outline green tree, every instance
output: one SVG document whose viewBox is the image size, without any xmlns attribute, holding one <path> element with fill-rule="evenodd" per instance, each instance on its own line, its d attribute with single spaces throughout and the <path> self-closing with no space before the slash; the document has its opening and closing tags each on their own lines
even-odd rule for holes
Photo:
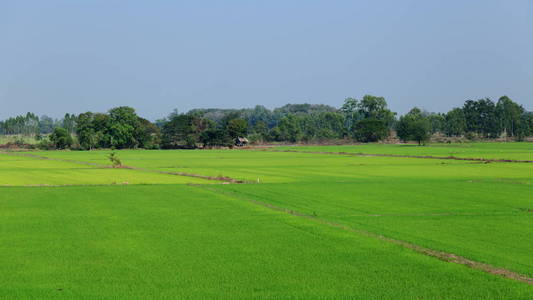
<svg viewBox="0 0 533 300">
<path fill-rule="evenodd" d="M 413 108 L 404 116 L 400 117 L 399 121 L 397 125 L 397 134 L 400 139 L 405 142 L 410 140 L 417 141 L 419 145 L 425 144 L 425 142 L 429 140 L 431 133 L 431 125 L 429 119 L 423 114 L 421 110 L 417 108 Z"/>
<path fill-rule="evenodd" d="M 110 110 L 109 114 L 95 113 L 89 112 L 83 113 L 76 117 L 76 131 L 81 148 L 89 150 L 96 148 L 135 148 L 139 147 L 152 149 L 159 147 L 160 141 L 160 131 L 158 127 L 147 120 L 137 116 L 134 110 L 129 107 L 118 107 Z M 70 119 L 75 119 L 71 115 Z"/>
<path fill-rule="evenodd" d="M 190 114 L 183 114 L 179 115 L 175 115 L 171 116 L 169 121 L 164 124 L 162 130 L 162 139 L 163 147 L 168 148 L 196 148 L 198 143 L 200 142 L 200 135 L 209 127 L 213 126 L 211 122 L 196 115 Z"/>
<path fill-rule="evenodd" d="M 147 120 L 143 118 L 139 117 L 139 125 L 136 129 L 135 133 L 136 139 L 139 143 L 139 147 L 146 149 L 155 149 L 159 148 L 161 141 L 161 130 L 154 124 Z"/>
<path fill-rule="evenodd" d="M 61 122 L 62 123 L 62 127 L 66 129 L 67 130 L 69 134 L 73 134 L 77 131 L 76 130 L 77 117 L 73 114 L 66 113 L 64 117 Z"/>
<path fill-rule="evenodd" d="M 394 123 L 395 114 L 387 108 L 387 103 L 384 97 L 380 97 L 369 95 L 365 95 L 359 104 L 359 111 L 361 115 L 365 118 L 372 118 L 378 120 L 382 120 L 385 124 L 385 126 L 390 126 Z"/>
<path fill-rule="evenodd" d="M 443 127 L 444 133 L 448 136 L 460 136 L 465 133 L 466 125 L 466 121 L 464 113 L 461 108 L 454 108 L 447 112 L 444 117 L 444 122 Z"/>
<path fill-rule="evenodd" d="M 136 135 L 136 128 L 140 126 L 140 121 L 133 108 L 124 106 L 122 107 L 117 107 L 109 110 L 109 119 L 105 137 L 108 142 L 110 147 L 119 149 L 124 148 L 135 148 L 139 146 L 139 142 Z"/>
<path fill-rule="evenodd" d="M 266 139 L 268 135 L 268 131 L 269 131 L 267 123 L 264 121 L 259 121 L 254 125 L 253 130 L 254 133 L 259 135 L 264 139 Z"/>
<path fill-rule="evenodd" d="M 363 142 L 376 142 L 385 138 L 389 135 L 389 130 L 384 121 L 379 119 L 373 118 L 366 118 L 357 122 L 354 128 L 354 136 L 358 141 Z"/>
<path fill-rule="evenodd" d="M 282 137 L 280 128 L 278 126 L 274 126 L 276 127 L 270 128 L 268 136 L 269 136 L 269 140 L 273 141 L 280 142 L 282 141 Z"/>
<path fill-rule="evenodd" d="M 72 137 L 65 128 L 60 127 L 56 127 L 53 132 L 50 136 L 50 140 L 54 145 L 56 149 L 63 149 L 70 148 L 73 142 Z"/>
<path fill-rule="evenodd" d="M 348 97 L 350 98 L 345 99 L 343 104 L 340 110 L 344 116 L 344 121 L 345 121 L 344 125 L 348 132 L 353 131 L 353 128 L 357 121 L 358 121 L 363 118 L 363 117 L 360 112 L 359 107 L 359 102 L 357 99 Z"/>
<path fill-rule="evenodd" d="M 257 105 L 251 110 L 244 110 L 243 114 L 243 118 L 247 120 L 249 124 L 255 127 L 258 123 L 262 122 L 262 123 L 266 124 L 268 130 L 269 125 L 270 126 L 274 126 L 276 122 L 272 112 L 265 107 L 261 105 Z"/>
<path fill-rule="evenodd" d="M 241 118 L 234 118 L 236 119 L 229 120 L 226 126 L 226 129 L 230 137 L 234 138 L 234 139 L 238 137 L 246 137 L 246 136 L 248 132 L 248 122 L 245 120 Z"/>
<path fill-rule="evenodd" d="M 344 118 L 343 114 L 335 112 L 319 112 L 306 115 L 302 115 L 298 117 L 298 122 L 302 132 L 301 136 L 302 140 L 309 141 L 315 140 L 318 141 L 343 138 L 345 134 L 344 125 Z"/>
<path fill-rule="evenodd" d="M 517 141 L 523 141 L 525 137 L 529 136 L 533 136 L 533 112 L 525 112 L 521 115 L 520 120 L 517 124 L 516 132 L 516 136 L 515 136 Z"/>
<path fill-rule="evenodd" d="M 201 133 L 200 140 L 205 147 L 227 146 L 229 147 L 234 145 L 234 141 L 229 135 L 227 131 L 220 128 L 209 128 Z"/>
<path fill-rule="evenodd" d="M 39 122 L 39 130 L 41 134 L 47 134 L 51 133 L 56 125 L 53 119 L 52 118 L 45 115 L 44 115 L 40 117 Z"/>
<path fill-rule="evenodd" d="M 497 137 L 501 132 L 497 116 L 495 104 L 490 99 L 486 98 L 475 101 L 469 99 L 465 102 L 462 110 L 464 114 L 466 123 L 466 132 L 475 133 L 482 137 Z"/>
<path fill-rule="evenodd" d="M 430 113 L 427 117 L 430 124 L 431 132 L 431 133 L 435 134 L 436 133 L 444 133 L 445 129 L 445 114 L 439 113 Z"/>
<path fill-rule="evenodd" d="M 82 113 L 77 118 L 78 122 L 77 126 L 76 131 L 80 145 L 82 149 L 90 150 L 97 147 L 103 137 L 102 133 L 98 134 L 95 130 L 93 122 L 94 122 L 94 114 L 90 112 Z"/>
<path fill-rule="evenodd" d="M 519 124 L 521 120 L 521 117 L 525 110 L 522 106 L 513 101 L 507 96 L 502 96 L 498 101 L 496 105 L 496 111 L 497 117 L 499 121 L 500 130 L 505 132 L 509 137 L 513 137 L 517 135 L 519 128 Z"/>
<path fill-rule="evenodd" d="M 278 127 L 279 127 L 279 138 L 284 141 L 297 142 L 301 140 L 302 136 L 302 131 L 300 127 L 299 120 L 297 116 L 293 114 L 289 114 L 280 120 Z"/>
<path fill-rule="evenodd" d="M 365 95 L 362 100 L 358 104 L 358 112 L 361 119 L 355 123 L 355 124 L 352 128 L 352 134 L 358 141 L 365 142 L 375 142 L 386 138 L 389 134 L 389 130 L 395 122 L 395 114 L 387 108 L 387 103 L 384 98 L 370 95 Z"/>
</svg>

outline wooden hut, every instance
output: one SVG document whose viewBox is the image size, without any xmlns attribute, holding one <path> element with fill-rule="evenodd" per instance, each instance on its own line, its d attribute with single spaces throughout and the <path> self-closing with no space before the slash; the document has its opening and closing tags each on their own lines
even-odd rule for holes
<svg viewBox="0 0 533 300">
<path fill-rule="evenodd" d="M 245 146 L 249 143 L 249 140 L 247 138 L 243 137 L 237 137 L 235 141 L 235 145 L 240 147 Z"/>
</svg>

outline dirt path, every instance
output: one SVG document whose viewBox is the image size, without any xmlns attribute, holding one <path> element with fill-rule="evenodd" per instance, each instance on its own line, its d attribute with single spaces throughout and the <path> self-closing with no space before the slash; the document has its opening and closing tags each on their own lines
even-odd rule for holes
<svg viewBox="0 0 533 300">
<path fill-rule="evenodd" d="M 172 172 L 157 170 L 143 168 L 131 166 L 124 165 L 119 168 L 135 170 L 146 172 L 157 173 L 161 174 L 181 176 L 192 177 L 210 180 L 219 181 L 226 183 L 240 184 L 245 183 L 252 183 L 240 180 L 225 176 L 221 177 L 209 176 L 204 175 L 181 172 Z M 15 156 L 30 157 L 44 160 L 48 160 L 66 162 L 79 164 L 97 167 L 102 168 L 113 168 L 112 166 L 103 164 L 81 161 L 65 159 L 53 158 L 48 157 L 34 154 L 26 153 L 12 152 L 0 151 L 0 154 Z"/>
<path fill-rule="evenodd" d="M 286 213 L 291 215 L 308 219 L 318 223 L 341 229 L 350 232 L 355 233 L 374 238 L 410 249 L 418 253 L 436 258 L 440 260 L 465 266 L 488 273 L 501 276 L 510 279 L 526 283 L 533 286 L 533 278 L 527 276 L 510 270 L 479 262 L 451 253 L 431 249 L 405 241 L 391 238 L 364 230 L 354 228 L 335 222 L 322 219 L 314 215 L 311 215 L 292 210 L 246 197 L 210 186 L 202 185 L 193 185 L 200 188 L 223 194 L 246 201 L 280 212 Z"/>
<path fill-rule="evenodd" d="M 377 154 L 361 153 L 339 152 L 326 152 L 312 151 L 290 150 L 261 149 L 254 151 L 277 152 L 299 153 L 318 154 L 339 155 L 354 156 L 377 157 L 386 157 L 409 158 L 434 159 L 443 160 L 453 160 L 470 161 L 474 161 L 486 163 L 497 162 L 520 163 L 533 163 L 533 160 L 523 160 L 501 159 L 475 158 L 469 158 L 450 156 L 441 156 L 419 155 L 410 155 L 388 154 Z"/>
</svg>

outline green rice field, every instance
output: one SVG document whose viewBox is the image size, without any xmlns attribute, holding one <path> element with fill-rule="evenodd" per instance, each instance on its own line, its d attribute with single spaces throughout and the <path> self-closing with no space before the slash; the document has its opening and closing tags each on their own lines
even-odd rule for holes
<svg viewBox="0 0 533 300">
<path fill-rule="evenodd" d="M 351 145 L 329 146 L 312 146 L 290 147 L 292 146 L 277 147 L 276 150 L 285 150 L 315 152 L 339 152 L 369 154 L 402 155 L 427 156 L 447 157 L 450 156 L 461 158 L 507 159 L 510 160 L 529 160 L 533 161 L 533 148 L 530 143 L 525 142 L 521 143 L 515 142 L 477 142 L 475 143 L 455 143 L 451 144 L 443 143 L 435 143 L 422 147 L 412 144 L 371 144 Z"/>
<path fill-rule="evenodd" d="M 0 152 L 0 299 L 114 299 L 118 298 L 157 299 L 533 299 L 533 163 L 352 155 L 338 153 L 353 153 L 525 160 L 533 160 L 533 143 L 472 143 L 468 144 L 438 144 L 421 147 L 409 145 L 296 146 L 237 150 L 130 150 L 114 151 L 126 167 L 113 169 L 107 157 L 111 151 Z M 234 184 L 229 178 L 243 182 Z"/>
</svg>

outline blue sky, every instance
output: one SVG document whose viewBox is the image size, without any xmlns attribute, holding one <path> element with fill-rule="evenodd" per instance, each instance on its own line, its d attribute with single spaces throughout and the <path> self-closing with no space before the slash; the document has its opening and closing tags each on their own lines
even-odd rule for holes
<svg viewBox="0 0 533 300">
<path fill-rule="evenodd" d="M 384 96 L 393 110 L 404 113 L 415 105 L 430 111 L 446 111 L 470 98 L 490 97 L 494 100 L 505 94 L 533 111 L 533 1 L 524 0 L 502 1 L 481 0 L 457 1 L 275 1 L 71 1 L 0 1 L 0 119 L 29 111 L 59 117 L 66 112 L 105 111 L 114 106 L 127 105 L 136 108 L 139 114 L 153 120 L 164 116 L 176 107 L 182 113 L 192 108 L 207 107 L 237 108 L 264 105 L 270 108 L 289 103 L 320 103 L 339 106 L 345 97 L 361 97 L 365 94 Z"/>
</svg>

